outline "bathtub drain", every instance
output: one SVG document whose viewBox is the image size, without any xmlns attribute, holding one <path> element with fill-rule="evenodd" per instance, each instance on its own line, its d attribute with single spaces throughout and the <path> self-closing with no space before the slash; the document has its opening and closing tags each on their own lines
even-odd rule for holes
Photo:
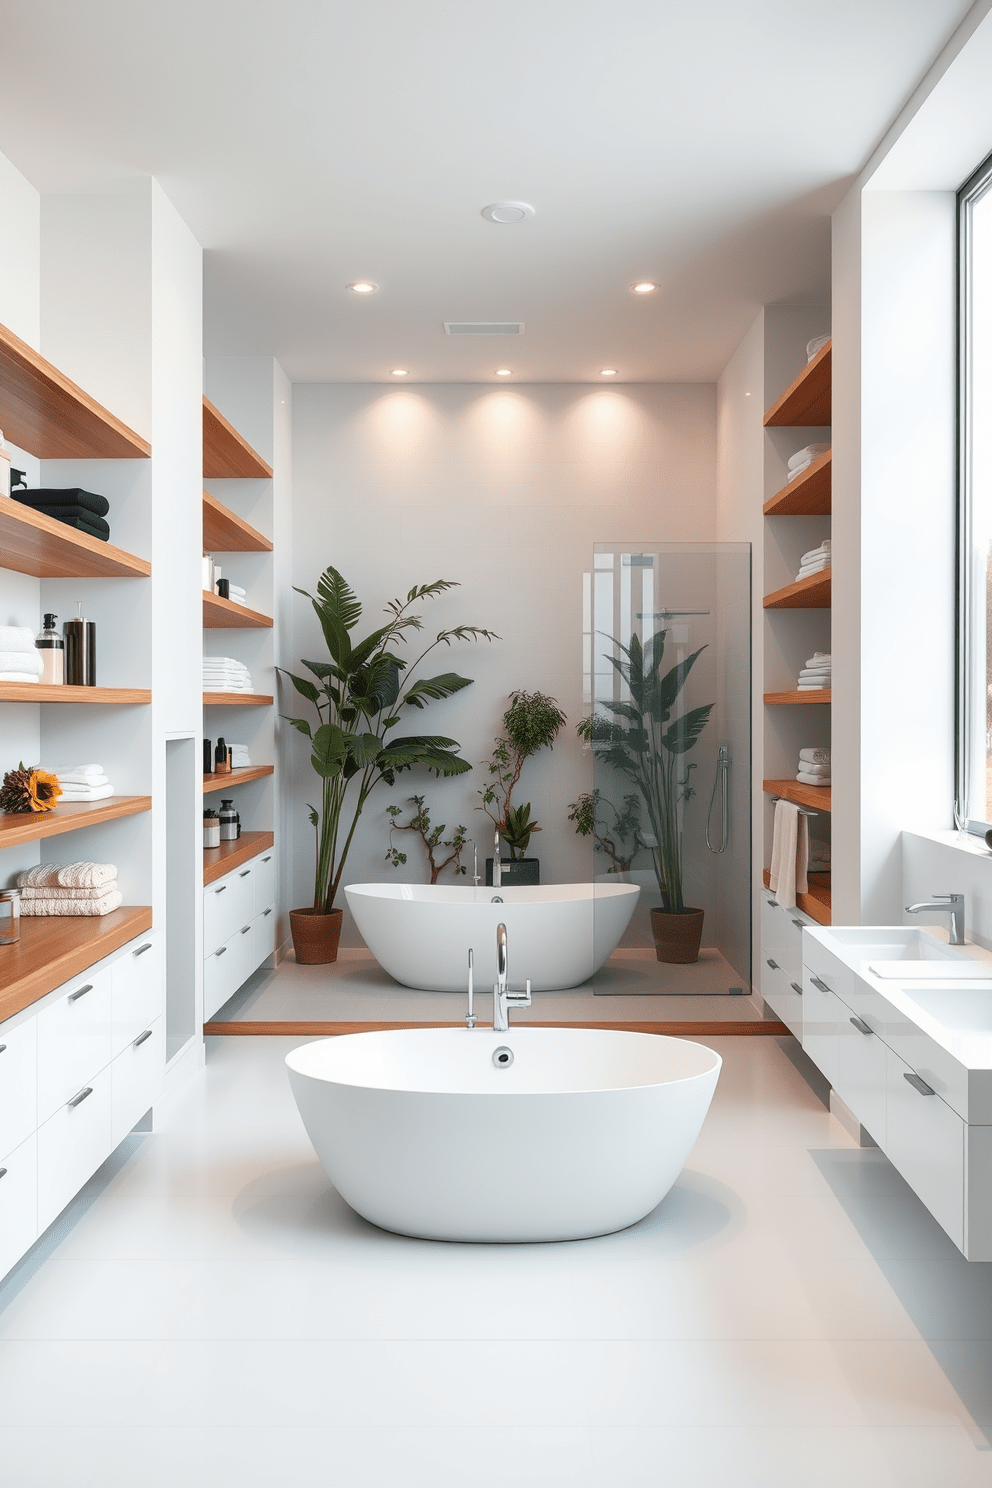
<svg viewBox="0 0 992 1488">
<path fill-rule="evenodd" d="M 497 1068 L 507 1068 L 513 1063 L 514 1057 L 512 1050 L 506 1046 L 499 1046 L 494 1051 L 492 1057 L 492 1061 Z"/>
</svg>

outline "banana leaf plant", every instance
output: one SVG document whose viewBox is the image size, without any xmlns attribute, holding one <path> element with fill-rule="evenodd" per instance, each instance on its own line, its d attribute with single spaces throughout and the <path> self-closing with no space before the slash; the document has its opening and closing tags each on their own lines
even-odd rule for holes
<svg viewBox="0 0 992 1488">
<path fill-rule="evenodd" d="M 610 641 L 620 655 L 606 655 L 629 692 L 629 700 L 599 702 L 600 711 L 578 723 L 578 734 L 590 744 L 597 757 L 636 784 L 656 842 L 650 848 L 663 908 L 672 913 L 684 913 L 682 841 L 678 815 L 679 803 L 694 794 L 689 782 L 691 764 L 680 774 L 683 757 L 695 746 L 715 704 L 710 703 L 678 713 L 677 705 L 689 673 L 705 646 L 700 648 L 664 673 L 662 669 L 667 631 L 661 629 L 644 646 L 635 634 L 627 647 L 612 637 Z"/>
<path fill-rule="evenodd" d="M 392 786 L 398 774 L 419 765 L 439 777 L 465 774 L 472 766 L 458 755 L 459 742 L 446 737 L 417 734 L 391 735 L 411 710 L 421 711 L 432 701 L 446 698 L 471 685 L 472 680 L 451 672 L 413 680 L 413 675 L 432 649 L 455 642 L 499 639 L 494 633 L 473 625 L 441 630 L 410 666 L 395 648 L 406 641 L 406 632 L 423 630 L 422 618 L 410 608 L 422 600 L 436 598 L 458 584 L 441 580 L 411 588 L 405 600 L 394 599 L 385 607 L 390 620 L 357 642 L 351 637 L 362 616 L 362 604 L 335 567 L 328 567 L 318 580 L 316 596 L 298 588 L 311 602 L 322 629 L 330 661 L 301 661 L 316 681 L 285 671 L 297 692 L 316 708 L 316 725 L 301 717 L 287 720 L 311 742 L 311 764 L 322 785 L 320 808 L 309 804 L 309 819 L 317 834 L 313 913 L 331 912 L 357 826 L 370 794 L 381 782 Z"/>
</svg>

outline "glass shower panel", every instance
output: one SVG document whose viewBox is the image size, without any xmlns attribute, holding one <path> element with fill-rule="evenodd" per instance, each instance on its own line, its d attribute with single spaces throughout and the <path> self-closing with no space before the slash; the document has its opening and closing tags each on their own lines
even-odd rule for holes
<svg viewBox="0 0 992 1488">
<path fill-rule="evenodd" d="M 593 980 L 593 991 L 600 996 L 678 994 L 708 996 L 751 992 L 751 736 L 751 557 L 749 544 L 596 544 L 586 617 L 584 692 L 590 703 L 590 745 L 593 758 L 594 872 L 597 883 L 635 882 L 640 888 L 636 910 L 620 945 Z M 675 913 L 686 926 L 693 910 L 702 912 L 701 944 L 696 958 L 682 963 L 658 959 L 651 909 Z"/>
</svg>

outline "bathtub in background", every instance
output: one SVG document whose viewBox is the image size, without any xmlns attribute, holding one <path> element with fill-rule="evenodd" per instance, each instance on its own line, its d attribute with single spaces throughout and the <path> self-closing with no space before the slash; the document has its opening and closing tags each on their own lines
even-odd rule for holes
<svg viewBox="0 0 992 1488">
<path fill-rule="evenodd" d="M 479 1242 L 563 1241 L 611 1233 L 635 1223 L 657 1206 L 677 1179 L 699 1134 L 714 1092 L 722 1061 L 712 1049 L 683 1039 L 618 1031 L 514 1026 L 504 1033 L 485 1028 L 383 1031 L 332 1037 L 298 1047 L 286 1059 L 295 1100 L 320 1162 L 339 1193 L 356 1212 L 383 1229 L 427 1239 Z M 494 1062 L 498 1051 L 512 1051 L 512 1063 Z"/>
<path fill-rule="evenodd" d="M 369 883 L 346 886 L 345 894 L 359 930 L 379 964 L 398 981 L 415 989 L 462 992 L 466 987 L 468 949 L 474 949 L 476 986 L 484 990 L 496 980 L 495 939 L 498 922 L 507 924 L 510 984 L 522 986 L 529 977 L 534 991 L 574 988 L 590 978 L 616 948 L 631 918 L 639 892 L 637 884 L 574 884 L 504 888 Z M 502 902 L 491 902 L 498 893 Z"/>
</svg>

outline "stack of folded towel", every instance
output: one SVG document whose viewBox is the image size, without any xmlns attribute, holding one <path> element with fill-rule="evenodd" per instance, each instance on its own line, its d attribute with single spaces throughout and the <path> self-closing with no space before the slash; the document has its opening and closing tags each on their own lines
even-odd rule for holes
<svg viewBox="0 0 992 1488">
<path fill-rule="evenodd" d="M 798 682 L 798 690 L 816 690 L 829 689 L 831 685 L 832 666 L 830 653 L 816 652 L 806 663 L 799 675 Z"/>
<path fill-rule="evenodd" d="M 34 490 L 20 490 L 13 492 L 14 499 L 69 526 L 105 541 L 110 539 L 110 528 L 105 519 L 110 509 L 109 503 L 105 497 L 76 488 L 64 489 L 43 488 Z"/>
<path fill-rule="evenodd" d="M 829 873 L 831 869 L 831 855 L 829 843 L 811 837 L 809 848 L 809 867 L 810 871 L 821 873 Z"/>
<path fill-rule="evenodd" d="M 831 338 L 830 333 L 815 337 L 809 341 L 806 348 L 807 362 L 810 362 Z"/>
<path fill-rule="evenodd" d="M 123 898 L 118 885 L 115 865 L 89 862 L 77 862 L 62 866 L 50 864 L 38 865 L 17 875 L 17 885 L 20 890 L 20 913 L 26 916 L 103 916 L 118 908 Z"/>
<path fill-rule="evenodd" d="M 245 768 L 250 767 L 251 763 L 247 745 L 239 744 L 232 744 L 228 746 L 230 754 L 231 769 Z"/>
<path fill-rule="evenodd" d="M 788 481 L 790 482 L 796 478 L 814 462 L 821 455 L 828 451 L 832 447 L 828 441 L 824 443 L 813 443 L 796 452 L 788 461 Z"/>
<path fill-rule="evenodd" d="M 229 583 L 229 597 L 231 601 L 242 605 L 246 605 L 246 593 L 245 588 Z"/>
<path fill-rule="evenodd" d="M 88 764 L 46 765 L 41 768 L 57 777 L 62 790 L 61 802 L 101 800 L 114 795 L 114 788 L 100 763 Z"/>
<path fill-rule="evenodd" d="M 831 775 L 830 750 L 821 748 L 802 748 L 799 754 L 799 769 L 796 780 L 805 784 L 825 786 L 831 784 Z"/>
<path fill-rule="evenodd" d="M 34 636 L 28 627 L 0 626 L 0 681 L 11 681 L 23 683 L 38 683 L 43 671 L 41 656 L 35 646 Z"/>
<path fill-rule="evenodd" d="M 804 554 L 801 559 L 801 566 L 797 577 L 797 581 L 822 571 L 831 565 L 831 542 L 828 538 L 822 542 L 819 547 Z"/>
<path fill-rule="evenodd" d="M 203 687 L 205 691 L 217 691 L 221 692 L 238 691 L 253 692 L 253 685 L 249 671 L 243 663 L 227 657 L 203 657 Z"/>
</svg>

